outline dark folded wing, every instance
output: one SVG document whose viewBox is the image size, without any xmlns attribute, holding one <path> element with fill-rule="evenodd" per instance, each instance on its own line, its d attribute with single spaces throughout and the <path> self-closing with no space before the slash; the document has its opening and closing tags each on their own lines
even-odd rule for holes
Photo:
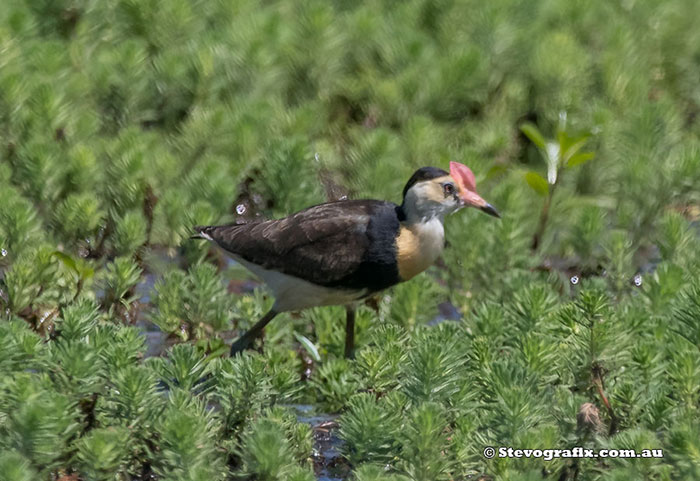
<svg viewBox="0 0 700 481">
<path fill-rule="evenodd" d="M 395 240 L 399 227 L 395 204 L 378 201 L 338 201 L 312 207 L 283 219 L 266 221 L 251 224 L 202 227 L 197 230 L 210 237 L 221 247 L 245 260 L 270 270 L 276 270 L 323 286 L 355 288 L 382 289 L 397 282 L 398 274 L 396 263 Z"/>
</svg>

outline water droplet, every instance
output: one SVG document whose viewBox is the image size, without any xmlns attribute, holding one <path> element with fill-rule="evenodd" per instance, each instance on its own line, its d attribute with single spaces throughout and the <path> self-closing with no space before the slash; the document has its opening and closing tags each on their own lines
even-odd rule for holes
<svg viewBox="0 0 700 481">
<path fill-rule="evenodd" d="M 643 280 L 641 274 L 638 274 L 634 276 L 634 282 L 635 286 L 639 287 L 643 284 Z"/>
<path fill-rule="evenodd" d="M 8 253 L 6 249 L 2 248 L 0 251 L 0 253 L 3 257 L 7 256 Z"/>
<path fill-rule="evenodd" d="M 570 278 L 571 285 L 575 285 L 579 283 L 579 277 L 575 275 Z"/>
<path fill-rule="evenodd" d="M 236 210 L 237 214 L 242 215 L 247 211 L 246 206 L 243 204 L 239 204 L 238 206 L 237 204 Z"/>
</svg>

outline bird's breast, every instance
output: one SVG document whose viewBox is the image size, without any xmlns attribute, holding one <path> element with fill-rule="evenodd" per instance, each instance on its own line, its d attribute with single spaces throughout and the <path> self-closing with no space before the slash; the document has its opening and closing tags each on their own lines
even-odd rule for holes
<svg viewBox="0 0 700 481">
<path fill-rule="evenodd" d="M 435 218 L 429 221 L 411 224 L 402 224 L 396 241 L 397 247 L 397 261 L 400 279 L 404 281 L 408 280 L 425 270 L 437 260 L 444 248 L 444 231 L 442 223 L 439 219 Z"/>
</svg>

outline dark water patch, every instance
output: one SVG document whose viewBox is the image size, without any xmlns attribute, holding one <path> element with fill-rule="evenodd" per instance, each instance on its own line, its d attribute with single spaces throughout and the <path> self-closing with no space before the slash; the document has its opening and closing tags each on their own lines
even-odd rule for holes
<svg viewBox="0 0 700 481">
<path fill-rule="evenodd" d="M 338 435 L 338 414 L 318 413 L 312 405 L 289 405 L 296 413 L 298 421 L 309 425 L 313 433 L 313 449 L 312 456 L 315 476 L 320 481 L 344 481 L 350 478 L 351 470 L 350 466 L 340 452 L 344 442 Z"/>
<path fill-rule="evenodd" d="M 228 284 L 227 289 L 229 293 L 234 294 L 252 294 L 255 290 L 261 288 L 262 284 L 252 279 L 232 279 Z"/>
<path fill-rule="evenodd" d="M 143 304 L 149 304 L 151 301 L 151 296 L 153 292 L 156 281 L 158 276 L 152 273 L 146 273 L 141 277 L 141 281 L 135 286 L 134 290 L 138 300 Z"/>
<path fill-rule="evenodd" d="M 146 341 L 146 352 L 144 357 L 159 357 L 170 347 L 178 341 L 167 334 L 168 333 L 162 331 L 156 324 L 146 320 L 140 320 L 135 323 L 135 326 L 139 328 Z"/>
<path fill-rule="evenodd" d="M 640 248 L 635 254 L 635 264 L 639 266 L 639 272 L 643 274 L 653 273 L 662 261 L 660 249 L 655 245 L 651 245 L 645 248 Z"/>
<path fill-rule="evenodd" d="M 462 319 L 462 315 L 456 306 L 449 301 L 445 301 L 438 304 L 438 313 L 427 324 L 430 326 L 434 326 L 446 321 L 458 321 Z"/>
</svg>

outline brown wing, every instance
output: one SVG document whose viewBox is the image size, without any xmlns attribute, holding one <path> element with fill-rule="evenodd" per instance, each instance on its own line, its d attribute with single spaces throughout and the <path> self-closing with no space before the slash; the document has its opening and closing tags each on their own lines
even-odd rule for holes
<svg viewBox="0 0 700 481">
<path fill-rule="evenodd" d="M 398 277 L 396 265 L 395 240 L 399 227 L 395 204 L 378 201 L 338 201 L 312 207 L 282 219 L 242 225 L 214 226 L 197 228 L 198 232 L 208 236 L 224 249 L 266 269 L 276 270 L 320 285 L 377 290 L 397 282 Z"/>
</svg>

